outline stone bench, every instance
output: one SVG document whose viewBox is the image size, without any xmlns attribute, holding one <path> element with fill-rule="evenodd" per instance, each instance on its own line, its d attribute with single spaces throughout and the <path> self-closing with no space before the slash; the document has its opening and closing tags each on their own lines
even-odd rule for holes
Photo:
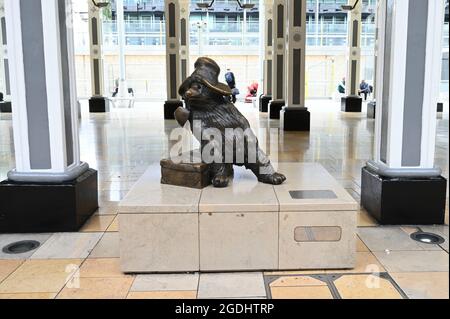
<svg viewBox="0 0 450 319">
<path fill-rule="evenodd" d="M 221 189 L 210 187 L 200 190 L 160 184 L 160 165 L 151 166 L 119 205 L 120 251 L 122 270 L 127 273 L 186 272 L 197 271 L 295 270 L 300 269 L 346 269 L 354 267 L 356 248 L 356 217 L 357 203 L 334 179 L 321 165 L 310 163 L 280 163 L 277 170 L 287 175 L 287 182 L 279 186 L 258 183 L 252 172 L 235 167 L 235 179 L 230 187 Z"/>
</svg>

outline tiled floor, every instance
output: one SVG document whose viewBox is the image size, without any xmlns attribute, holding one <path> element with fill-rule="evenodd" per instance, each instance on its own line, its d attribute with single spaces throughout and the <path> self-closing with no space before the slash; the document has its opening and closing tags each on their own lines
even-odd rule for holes
<svg viewBox="0 0 450 319">
<path fill-rule="evenodd" d="M 0 299 L 13 298 L 175 298 L 296 298 L 449 298 L 448 211 L 447 206 L 447 226 L 380 227 L 362 207 L 358 216 L 357 266 L 351 270 L 331 270 L 204 274 L 126 275 L 120 271 L 119 260 L 117 207 L 118 203 L 150 164 L 157 162 L 167 153 L 170 145 L 166 135 L 176 124 L 162 121 L 162 108 L 159 103 L 139 103 L 134 110 L 116 110 L 107 114 L 88 114 L 83 103 L 83 116 L 80 127 L 82 159 L 99 171 L 100 209 L 78 233 L 54 234 L 0 235 L 0 248 L 12 242 L 27 239 L 37 240 L 42 244 L 36 251 L 18 255 L 10 255 L 0 252 Z M 320 162 L 356 200 L 360 201 L 360 168 L 372 156 L 374 121 L 366 118 L 365 114 L 342 114 L 336 102 L 310 101 L 308 105 L 312 113 L 312 133 L 285 133 L 280 135 L 279 161 Z M 14 165 L 11 122 L 11 115 L 0 114 L 0 180 Z M 448 112 L 438 120 L 436 155 L 436 164 L 442 168 L 444 176 L 448 178 Z M 249 119 L 254 129 L 261 134 L 269 127 L 278 127 L 278 121 L 268 121 L 266 115 L 261 115 L 248 105 L 240 105 L 241 110 Z M 440 246 L 415 243 L 408 235 L 419 229 L 439 234 L 447 240 Z"/>
</svg>

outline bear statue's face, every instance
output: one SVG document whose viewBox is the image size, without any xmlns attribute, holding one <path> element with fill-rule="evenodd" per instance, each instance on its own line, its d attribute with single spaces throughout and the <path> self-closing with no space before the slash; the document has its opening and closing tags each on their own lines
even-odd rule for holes
<svg viewBox="0 0 450 319">
<path fill-rule="evenodd" d="M 197 99 L 202 97 L 203 94 L 202 93 L 205 88 L 201 83 L 196 82 L 192 82 L 188 90 L 185 92 L 183 97 L 184 97 L 186 101 L 193 100 Z"/>
<path fill-rule="evenodd" d="M 192 106 L 197 107 L 207 107 L 212 105 L 210 104 L 222 102 L 223 97 L 212 90 L 205 84 L 200 81 L 202 80 L 196 80 L 195 78 L 191 78 L 191 80 L 180 90 L 182 94 L 183 99 Z"/>
</svg>

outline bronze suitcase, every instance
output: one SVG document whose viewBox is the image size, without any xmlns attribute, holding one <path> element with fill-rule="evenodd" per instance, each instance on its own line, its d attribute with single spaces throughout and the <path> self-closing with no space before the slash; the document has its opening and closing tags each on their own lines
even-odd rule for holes
<svg viewBox="0 0 450 319">
<path fill-rule="evenodd" d="M 161 183 L 171 185 L 186 187 L 200 189 L 204 188 L 211 184 L 211 180 L 209 170 L 209 165 L 204 163 L 176 163 L 169 159 L 164 159 L 160 161 L 161 167 Z"/>
</svg>

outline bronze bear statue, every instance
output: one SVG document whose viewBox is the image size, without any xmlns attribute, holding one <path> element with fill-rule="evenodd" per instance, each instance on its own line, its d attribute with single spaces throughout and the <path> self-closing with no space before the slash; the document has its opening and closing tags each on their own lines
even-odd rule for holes
<svg viewBox="0 0 450 319">
<path fill-rule="evenodd" d="M 231 90 L 227 85 L 219 82 L 218 77 L 220 73 L 220 68 L 214 60 L 206 57 L 201 57 L 196 61 L 194 73 L 184 81 L 179 89 L 179 93 L 185 101 L 186 108 L 181 107 L 176 110 L 175 117 L 178 123 L 183 127 L 188 120 L 195 136 L 200 141 L 202 154 L 208 144 L 213 156 L 218 154 L 219 160 L 210 164 L 212 183 L 214 187 L 227 187 L 233 176 L 233 165 L 244 166 L 255 174 L 260 182 L 276 185 L 282 184 L 286 179 L 285 175 L 275 172 L 268 157 L 259 147 L 257 138 L 251 129 L 248 120 L 244 117 L 230 100 Z M 220 134 L 220 140 L 210 138 L 207 132 L 212 129 Z M 196 135 L 195 125 L 199 126 L 200 137 Z M 230 129 L 235 133 L 229 135 Z M 226 154 L 232 154 L 231 158 Z"/>
</svg>

